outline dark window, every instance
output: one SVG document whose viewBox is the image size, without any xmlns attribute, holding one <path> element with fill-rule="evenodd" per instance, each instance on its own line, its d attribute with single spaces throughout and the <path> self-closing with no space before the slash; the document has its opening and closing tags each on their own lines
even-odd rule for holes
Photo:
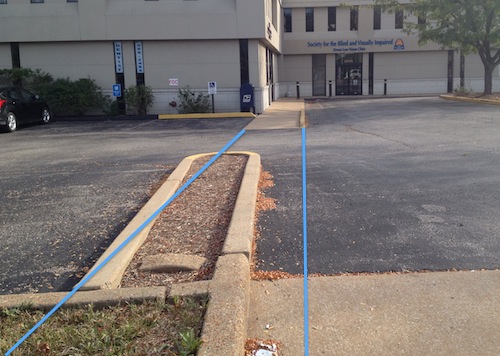
<svg viewBox="0 0 500 356">
<path fill-rule="evenodd" d="M 241 84 L 248 83 L 249 83 L 249 66 L 248 43 L 248 39 L 240 39 L 239 43 L 240 51 L 240 80 Z"/>
<path fill-rule="evenodd" d="M 336 7 L 328 7 L 328 31 L 336 31 Z"/>
<path fill-rule="evenodd" d="M 31 3 L 44 3 L 44 0 L 31 0 Z"/>
<path fill-rule="evenodd" d="M 15 68 L 21 68 L 20 57 L 19 43 L 15 42 L 14 42 L 10 44 L 11 49 L 12 67 Z"/>
<path fill-rule="evenodd" d="M 376 30 L 380 30 L 381 28 L 381 17 L 382 11 L 381 6 L 376 6 L 378 5 L 374 6 L 374 16 L 373 29 Z"/>
<path fill-rule="evenodd" d="M 0 0 L 0 4 L 7 4 L 7 0 Z"/>
<path fill-rule="evenodd" d="M 78 0 L 67 0 L 67 2 L 78 2 Z"/>
<path fill-rule="evenodd" d="M 313 32 L 314 30 L 314 8 L 310 7 L 309 7 L 305 9 L 306 21 L 306 32 Z"/>
<path fill-rule="evenodd" d="M 16 89 L 9 89 L 11 90 L 7 93 L 8 94 L 6 95 L 12 99 L 16 100 L 20 100 L 21 98 L 21 96 L 20 95 Z"/>
<path fill-rule="evenodd" d="M 284 17 L 284 31 L 287 32 L 292 32 L 292 9 L 290 8 L 285 8 L 283 9 Z"/>
<path fill-rule="evenodd" d="M 274 82 L 273 63 L 273 52 L 269 49 L 267 49 L 266 52 L 266 80 L 267 80 L 266 84 L 271 84 Z"/>
<path fill-rule="evenodd" d="M 19 90 L 23 99 L 27 101 L 35 101 L 36 99 L 36 97 L 30 92 L 21 88 Z"/>
<path fill-rule="evenodd" d="M 358 29 L 358 6 L 352 6 L 350 10 L 350 30 L 353 31 L 357 31 Z"/>
<path fill-rule="evenodd" d="M 395 28 L 398 29 L 402 29 L 403 27 L 404 15 L 403 10 L 397 10 L 395 13 Z"/>
<path fill-rule="evenodd" d="M 426 23 L 426 19 L 425 16 L 418 16 L 418 24 L 420 24 L 421 25 Z"/>
</svg>

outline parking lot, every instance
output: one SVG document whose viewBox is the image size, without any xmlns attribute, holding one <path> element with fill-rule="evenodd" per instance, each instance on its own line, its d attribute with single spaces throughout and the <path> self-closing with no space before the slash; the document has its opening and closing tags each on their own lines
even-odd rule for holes
<svg viewBox="0 0 500 356">
<path fill-rule="evenodd" d="M 314 100 L 307 103 L 307 168 L 309 273 L 334 274 L 340 273 L 472 269 L 498 269 L 500 263 L 500 107 L 442 101 L 436 98 L 393 98 L 375 99 L 361 98 L 354 100 Z M 23 127 L 14 134 L 1 134 L 2 157 L 0 167 L 0 294 L 68 290 L 95 260 L 146 200 L 152 188 L 185 157 L 197 153 L 218 151 L 249 123 L 249 119 L 161 121 L 157 120 L 69 121 Z M 263 168 L 274 176 L 275 185 L 266 194 L 277 199 L 277 209 L 263 212 L 258 223 L 262 234 L 257 244 L 258 268 L 299 274 L 303 272 L 302 217 L 301 134 L 299 129 L 248 131 L 231 149 L 257 152 L 261 155 Z"/>
<path fill-rule="evenodd" d="M 468 269 L 497 269 L 500 264 L 500 107 L 446 101 L 435 98 L 401 98 L 373 99 L 361 98 L 356 100 L 317 100 L 309 102 L 307 112 L 309 125 L 307 129 L 308 259 L 310 273 L 333 274 L 356 272 L 377 272 Z M 260 269 L 281 270 L 291 273 L 303 273 L 301 196 L 302 192 L 300 133 L 287 132 L 289 148 L 285 154 L 264 160 L 264 166 L 274 175 L 276 186 L 267 193 L 278 199 L 278 208 L 264 213 L 261 221 L 262 237 L 258 245 Z M 266 151 L 262 143 L 259 150 Z"/>
<path fill-rule="evenodd" d="M 93 121 L 68 121 L 21 127 L 16 133 L 0 134 L 1 156 L 0 167 L 0 294 L 69 290 L 82 274 L 86 267 L 90 267 L 146 200 L 152 188 L 187 155 L 203 152 L 217 151 L 248 123 L 248 119 L 234 120 L 165 121 L 153 120 Z"/>
</svg>

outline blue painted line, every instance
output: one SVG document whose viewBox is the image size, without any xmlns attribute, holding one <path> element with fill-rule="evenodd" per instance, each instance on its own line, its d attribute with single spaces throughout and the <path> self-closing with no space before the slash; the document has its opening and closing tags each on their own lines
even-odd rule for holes
<svg viewBox="0 0 500 356">
<path fill-rule="evenodd" d="M 303 260 L 304 268 L 304 336 L 304 355 L 307 356 L 309 353 L 309 344 L 308 305 L 308 265 L 307 238 L 307 196 L 306 163 L 306 129 L 302 127 L 302 179 L 303 201 L 303 244 L 304 262 Z"/>
<path fill-rule="evenodd" d="M 8 356 L 16 349 L 35 331 L 70 298 L 91 278 L 103 267 L 150 223 L 179 195 L 195 180 L 232 145 L 245 133 L 244 128 L 196 173 L 177 191 L 141 225 L 100 264 L 88 274 L 52 309 L 10 349 L 4 355 Z"/>
</svg>

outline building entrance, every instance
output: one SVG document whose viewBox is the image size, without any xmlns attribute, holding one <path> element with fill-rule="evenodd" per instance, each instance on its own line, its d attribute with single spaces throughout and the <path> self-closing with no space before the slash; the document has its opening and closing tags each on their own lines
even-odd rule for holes
<svg viewBox="0 0 500 356">
<path fill-rule="evenodd" d="M 363 54 L 336 54 L 336 95 L 362 95 L 362 62 Z"/>
<path fill-rule="evenodd" d="M 312 91 L 313 96 L 326 96 L 326 54 L 317 54 L 312 56 L 312 82 L 313 86 Z"/>
</svg>

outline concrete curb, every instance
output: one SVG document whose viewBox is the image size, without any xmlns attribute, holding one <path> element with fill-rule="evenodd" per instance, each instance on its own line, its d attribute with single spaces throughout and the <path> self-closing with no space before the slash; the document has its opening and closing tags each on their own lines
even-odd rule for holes
<svg viewBox="0 0 500 356">
<path fill-rule="evenodd" d="M 447 100 L 465 102 L 473 103 L 477 103 L 493 105 L 500 105 L 500 102 L 487 99 L 476 98 L 464 97 L 449 95 L 440 95 L 439 98 Z"/>
<path fill-rule="evenodd" d="M 299 124 L 299 128 L 305 128 L 307 125 L 307 119 L 305 113 L 305 108 L 304 108 L 300 110 Z"/>
<path fill-rule="evenodd" d="M 210 285 L 209 291 L 210 299 L 207 307 L 202 334 L 203 343 L 199 349 L 197 355 L 202 356 L 239 355 L 243 353 L 247 336 L 248 312 L 250 300 L 250 268 L 249 261 L 243 253 L 220 256 L 217 263 L 215 273 Z"/>
<path fill-rule="evenodd" d="M 244 174 L 233 212 L 225 242 L 222 253 L 223 255 L 232 254 L 244 254 L 251 261 L 252 245 L 254 230 L 254 220 L 256 205 L 258 184 L 261 170 L 261 161 L 259 155 L 251 152 L 244 152 L 249 156 Z"/>
<path fill-rule="evenodd" d="M 174 296 L 185 297 L 199 297 L 209 294 L 209 289 L 210 281 L 193 282 L 173 284 L 169 292 L 166 286 L 152 287 L 130 288 L 107 289 L 87 291 L 77 291 L 61 308 L 78 307 L 92 304 L 99 308 L 115 305 L 122 303 L 139 303 L 145 301 L 159 301 L 172 300 Z M 50 293 L 24 294 L 0 295 L 0 309 L 5 308 L 15 308 L 24 305 L 28 306 L 33 309 L 39 309 L 47 311 L 51 309 L 61 301 L 69 292 L 54 292 Z"/>
<path fill-rule="evenodd" d="M 158 120 L 179 119 L 208 119 L 231 118 L 254 118 L 257 116 L 250 112 L 228 112 L 224 113 L 207 113 L 185 114 L 162 114 L 158 115 Z"/>
<path fill-rule="evenodd" d="M 146 287 L 142 288 L 128 288 L 108 290 L 101 290 L 77 292 L 62 306 L 66 308 L 73 307 L 77 307 L 92 304 L 97 307 L 101 308 L 122 303 L 136 303 L 146 301 L 164 301 L 167 294 L 167 287 Z M 27 305 L 34 309 L 50 310 L 62 300 L 69 292 L 54 292 L 52 293 L 28 294 L 4 295 L 0 297 L 0 308 L 14 308 L 23 305 Z"/>
<path fill-rule="evenodd" d="M 209 288 L 210 299 L 207 309 L 202 334 L 203 343 L 198 351 L 197 355 L 209 356 L 228 355 L 238 355 L 242 354 L 247 336 L 248 313 L 250 302 L 250 266 L 258 185 L 261 169 L 261 162 L 260 155 L 249 152 L 240 152 L 249 156 L 233 212 L 222 253 L 217 262 L 215 272 Z"/>
<path fill-rule="evenodd" d="M 92 268 L 87 274 L 91 273 L 100 264 L 113 252 L 134 232 L 177 191 L 184 177 L 187 173 L 194 159 L 187 157 L 181 162 L 167 180 L 157 191 L 124 229 L 96 262 Z M 120 251 L 115 256 L 81 287 L 82 291 L 86 290 L 109 289 L 118 288 L 124 273 L 130 262 L 137 251 L 142 245 L 147 237 L 156 219 L 155 218 L 142 230 Z"/>
</svg>

